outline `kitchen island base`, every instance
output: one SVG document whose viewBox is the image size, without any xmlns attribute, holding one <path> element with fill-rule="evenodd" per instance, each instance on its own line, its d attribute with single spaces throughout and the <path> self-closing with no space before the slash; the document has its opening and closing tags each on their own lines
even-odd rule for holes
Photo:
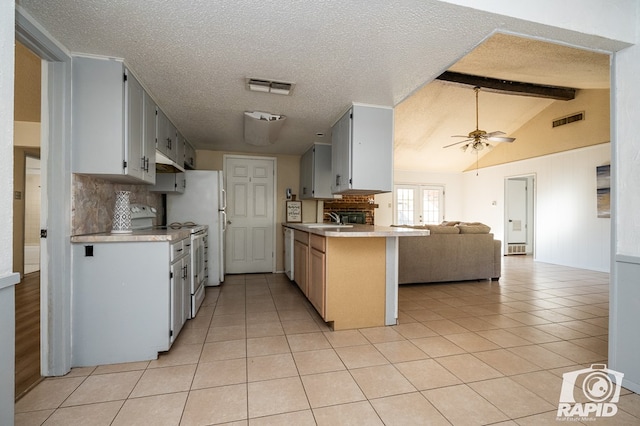
<svg viewBox="0 0 640 426">
<path fill-rule="evenodd" d="M 355 225 L 333 226 L 329 224 L 288 224 L 284 227 L 294 229 L 294 238 L 290 240 L 289 252 L 294 252 L 294 281 L 325 321 L 335 330 L 396 325 L 398 314 L 398 237 L 427 236 L 430 231 L 405 228 L 385 227 L 366 225 Z"/>
<path fill-rule="evenodd" d="M 326 310 L 325 321 L 333 322 L 333 330 L 350 329 L 385 325 L 386 262 L 386 245 L 385 238 L 329 238 L 327 239 L 326 270 Z"/>
</svg>

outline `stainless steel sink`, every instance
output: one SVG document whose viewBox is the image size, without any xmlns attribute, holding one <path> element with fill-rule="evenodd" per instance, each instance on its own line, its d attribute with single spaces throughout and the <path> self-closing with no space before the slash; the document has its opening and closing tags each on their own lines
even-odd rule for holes
<svg viewBox="0 0 640 426">
<path fill-rule="evenodd" d="M 350 228 L 354 226 L 352 225 L 346 224 L 326 223 L 313 223 L 311 224 L 305 224 L 306 227 L 311 228 Z"/>
</svg>

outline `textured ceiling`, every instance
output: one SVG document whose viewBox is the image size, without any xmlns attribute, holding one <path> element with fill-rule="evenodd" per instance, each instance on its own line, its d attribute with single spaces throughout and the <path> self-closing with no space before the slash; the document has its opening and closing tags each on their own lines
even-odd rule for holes
<svg viewBox="0 0 640 426">
<path fill-rule="evenodd" d="M 385 0 L 357 0 L 337 2 L 266 1 L 120 0 L 46 0 L 20 0 L 16 1 L 72 52 L 123 58 L 188 140 L 198 149 L 264 153 L 301 154 L 312 142 L 330 140 L 330 127 L 352 102 L 397 106 L 396 168 L 407 169 L 434 165 L 433 169 L 463 170 L 470 164 L 470 158 L 434 160 L 429 150 L 442 154 L 442 141 L 474 126 L 473 92 L 438 82 L 426 85 L 445 70 L 517 80 L 585 88 L 608 85 L 608 57 L 568 48 L 499 34 L 489 39 L 496 31 L 523 32 L 539 37 L 541 29 L 530 23 L 433 0 L 406 0 L 392 3 Z M 512 132 L 550 101 L 507 96 L 514 105 L 506 108 L 503 95 L 499 114 L 488 105 L 495 94 L 487 94 L 482 107 L 493 120 L 482 128 Z M 253 147 L 243 142 L 243 111 L 261 111 L 288 116 L 277 143 L 268 147 Z M 286 96 L 249 92 L 245 88 L 246 77 L 280 80 L 295 83 L 293 94 Z M 608 41 L 559 29 L 546 30 L 545 35 L 568 43 L 613 50 Z M 317 132 L 328 134 L 324 139 L 316 137 Z M 428 103 L 420 105 L 411 95 Z M 424 121 L 425 116 L 438 118 Z"/>
</svg>

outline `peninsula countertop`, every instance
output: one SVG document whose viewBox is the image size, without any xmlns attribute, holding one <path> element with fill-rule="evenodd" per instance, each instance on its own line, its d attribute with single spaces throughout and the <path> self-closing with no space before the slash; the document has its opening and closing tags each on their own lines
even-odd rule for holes
<svg viewBox="0 0 640 426">
<path fill-rule="evenodd" d="M 182 239 L 189 238 L 190 234 L 190 229 L 145 229 L 141 230 L 135 230 L 130 233 L 114 233 L 106 232 L 71 236 L 71 243 L 91 243 L 114 242 L 167 242 L 178 241 Z"/>
<path fill-rule="evenodd" d="M 328 237 L 397 237 L 420 236 L 426 236 L 430 235 L 430 231 L 410 228 L 381 226 L 357 224 L 339 225 L 328 223 L 283 223 L 283 226 L 298 230 Z"/>
</svg>

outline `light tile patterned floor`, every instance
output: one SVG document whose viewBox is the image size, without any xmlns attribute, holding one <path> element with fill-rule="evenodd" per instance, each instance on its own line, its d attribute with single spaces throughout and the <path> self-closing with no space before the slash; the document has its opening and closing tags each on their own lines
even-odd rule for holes
<svg viewBox="0 0 640 426">
<path fill-rule="evenodd" d="M 230 423 L 236 425 L 337 425 L 341 424 L 386 425 L 554 424 L 563 373 L 607 361 L 608 293 L 608 274 L 533 262 L 530 257 L 505 257 L 500 282 L 474 282 L 400 286 L 399 326 L 331 332 L 294 285 L 281 274 L 229 276 L 221 288 L 208 288 L 205 302 L 196 319 L 189 321 L 171 350 L 154 361 L 73 369 L 66 377 L 46 379 L 16 404 L 16 425 L 205 425 Z M 617 416 L 608 420 L 598 418 L 595 423 L 640 425 L 640 396 L 624 389 Z"/>
</svg>

